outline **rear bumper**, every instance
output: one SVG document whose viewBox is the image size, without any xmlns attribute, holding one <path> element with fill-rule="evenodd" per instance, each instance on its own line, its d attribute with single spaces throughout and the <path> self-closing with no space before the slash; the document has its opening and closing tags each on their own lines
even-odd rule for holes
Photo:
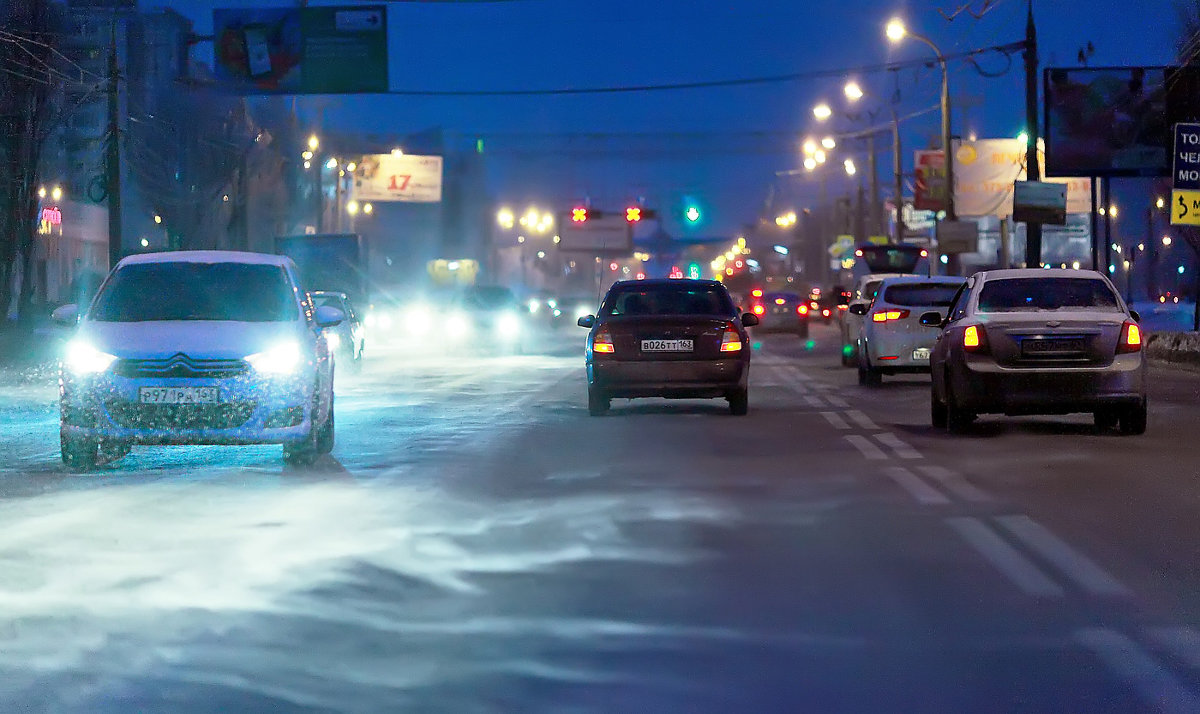
<svg viewBox="0 0 1200 714">
<path fill-rule="evenodd" d="M 925 349 L 929 355 L 936 342 L 936 331 L 931 331 L 927 337 L 914 334 L 890 334 L 876 329 L 868 338 L 865 352 L 870 366 L 888 373 L 928 373 L 930 369 L 930 359 L 914 359 L 914 352 L 919 349 Z M 887 357 L 895 359 L 883 359 Z"/>
<path fill-rule="evenodd" d="M 725 396 L 748 385 L 749 362 L 741 359 L 694 361 L 627 361 L 594 361 L 587 364 L 589 385 L 603 390 L 612 397 L 623 398 L 649 397 L 684 398 L 704 398 Z"/>
<path fill-rule="evenodd" d="M 1146 366 L 1141 354 L 1119 355 L 1112 364 L 1104 367 L 1015 368 L 1001 367 L 991 360 L 971 359 L 961 369 L 951 372 L 951 382 L 958 406 L 977 413 L 1032 414 L 1059 414 L 1093 411 L 1100 408 L 1140 405 L 1146 400 Z"/>
</svg>

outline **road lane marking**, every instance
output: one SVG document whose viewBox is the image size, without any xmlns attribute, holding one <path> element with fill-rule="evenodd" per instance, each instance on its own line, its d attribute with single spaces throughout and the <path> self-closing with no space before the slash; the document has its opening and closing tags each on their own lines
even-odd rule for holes
<svg viewBox="0 0 1200 714">
<path fill-rule="evenodd" d="M 926 505 L 943 505 L 951 503 L 948 498 L 907 469 L 902 467 L 890 467 L 885 470 L 885 474 L 907 491 L 919 503 Z"/>
<path fill-rule="evenodd" d="M 852 427 L 836 412 L 821 412 L 822 416 L 835 428 L 841 430 L 847 430 Z"/>
<path fill-rule="evenodd" d="M 875 435 L 876 440 L 888 447 L 892 448 L 901 459 L 910 460 L 921 459 L 922 455 L 916 450 L 905 442 L 900 439 L 894 434 L 886 432 Z"/>
<path fill-rule="evenodd" d="M 1054 582 L 1031 561 L 1002 539 L 983 522 L 973 517 L 954 517 L 946 519 L 947 524 L 981 555 L 1027 595 L 1042 597 L 1062 597 L 1064 593 L 1063 588 Z"/>
<path fill-rule="evenodd" d="M 843 437 L 859 450 L 863 456 L 870 460 L 885 460 L 889 458 L 886 453 L 864 436 L 858 435 L 847 435 Z"/>
<path fill-rule="evenodd" d="M 850 406 L 846 400 L 840 397 L 833 395 L 826 395 L 827 401 L 833 406 L 839 408 L 846 408 Z"/>
<path fill-rule="evenodd" d="M 845 415 L 862 429 L 875 431 L 880 429 L 865 413 L 859 410 L 848 410 Z"/>
<path fill-rule="evenodd" d="M 916 467 L 929 478 L 938 482 L 947 490 L 966 501 L 981 502 L 990 502 L 994 500 L 992 496 L 967 481 L 963 476 L 944 467 L 938 466 L 920 466 Z"/>
<path fill-rule="evenodd" d="M 1200 632 L 1192 628 L 1183 626 L 1174 626 L 1172 627 L 1155 627 L 1146 629 L 1147 635 L 1174 656 L 1185 663 L 1192 669 L 1200 670 Z"/>
<path fill-rule="evenodd" d="M 825 405 L 820 398 L 815 396 L 809 395 L 804 395 L 804 399 L 809 406 L 816 408 L 821 408 L 825 407 Z"/>
<path fill-rule="evenodd" d="M 1130 590 L 1093 561 L 1075 549 L 1043 526 L 1024 515 L 994 517 L 1000 525 L 1056 567 L 1064 574 L 1084 589 L 1096 595 L 1107 596 L 1130 596 Z"/>
<path fill-rule="evenodd" d="M 1116 631 L 1103 628 L 1087 628 L 1074 633 L 1075 641 L 1092 651 L 1113 673 L 1129 684 L 1148 702 L 1153 703 L 1158 710 L 1167 714 L 1193 714 L 1200 710 L 1200 697 L 1183 686 L 1175 677 L 1133 640 Z"/>
</svg>

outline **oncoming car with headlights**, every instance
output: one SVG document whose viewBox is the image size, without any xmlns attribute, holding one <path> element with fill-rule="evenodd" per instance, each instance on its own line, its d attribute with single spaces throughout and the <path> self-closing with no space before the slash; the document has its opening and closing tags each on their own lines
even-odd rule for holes
<svg viewBox="0 0 1200 714">
<path fill-rule="evenodd" d="M 334 446 L 333 366 L 324 332 L 345 319 L 340 309 L 315 306 L 299 288 L 294 265 L 287 257 L 235 252 L 198 251 L 140 255 L 123 259 L 110 274 L 88 310 L 80 316 L 77 306 L 67 305 L 55 312 L 55 321 L 78 324 L 77 332 L 66 346 L 60 370 L 60 430 L 62 459 L 69 468 L 83 471 L 125 455 L 134 444 L 282 444 L 286 462 L 305 465 Z"/>
<path fill-rule="evenodd" d="M 445 347 L 450 348 L 465 348 L 488 352 L 520 353 L 527 325 L 521 314 L 528 314 L 528 307 L 520 304 L 511 289 L 501 286 L 473 286 L 465 289 L 454 301 L 446 315 L 444 323 Z"/>
</svg>

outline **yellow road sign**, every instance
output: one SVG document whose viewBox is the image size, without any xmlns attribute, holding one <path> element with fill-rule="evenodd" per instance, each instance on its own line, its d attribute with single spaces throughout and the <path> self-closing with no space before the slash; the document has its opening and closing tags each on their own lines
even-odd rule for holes
<svg viewBox="0 0 1200 714">
<path fill-rule="evenodd" d="M 1187 225 L 1200 226 L 1200 190 L 1181 190 L 1177 189 L 1172 191 L 1171 212 L 1171 225 Z"/>
</svg>

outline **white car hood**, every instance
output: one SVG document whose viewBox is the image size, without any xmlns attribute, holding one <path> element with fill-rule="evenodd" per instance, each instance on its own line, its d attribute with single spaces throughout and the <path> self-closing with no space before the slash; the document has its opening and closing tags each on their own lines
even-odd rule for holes
<svg viewBox="0 0 1200 714">
<path fill-rule="evenodd" d="M 182 353 L 194 358 L 207 359 L 236 359 L 265 350 L 285 339 L 303 340 L 307 331 L 299 321 L 271 322 L 185 321 L 95 322 L 85 320 L 80 327 L 77 339 L 82 339 L 98 350 L 126 359 L 147 359 L 166 358 Z"/>
</svg>

